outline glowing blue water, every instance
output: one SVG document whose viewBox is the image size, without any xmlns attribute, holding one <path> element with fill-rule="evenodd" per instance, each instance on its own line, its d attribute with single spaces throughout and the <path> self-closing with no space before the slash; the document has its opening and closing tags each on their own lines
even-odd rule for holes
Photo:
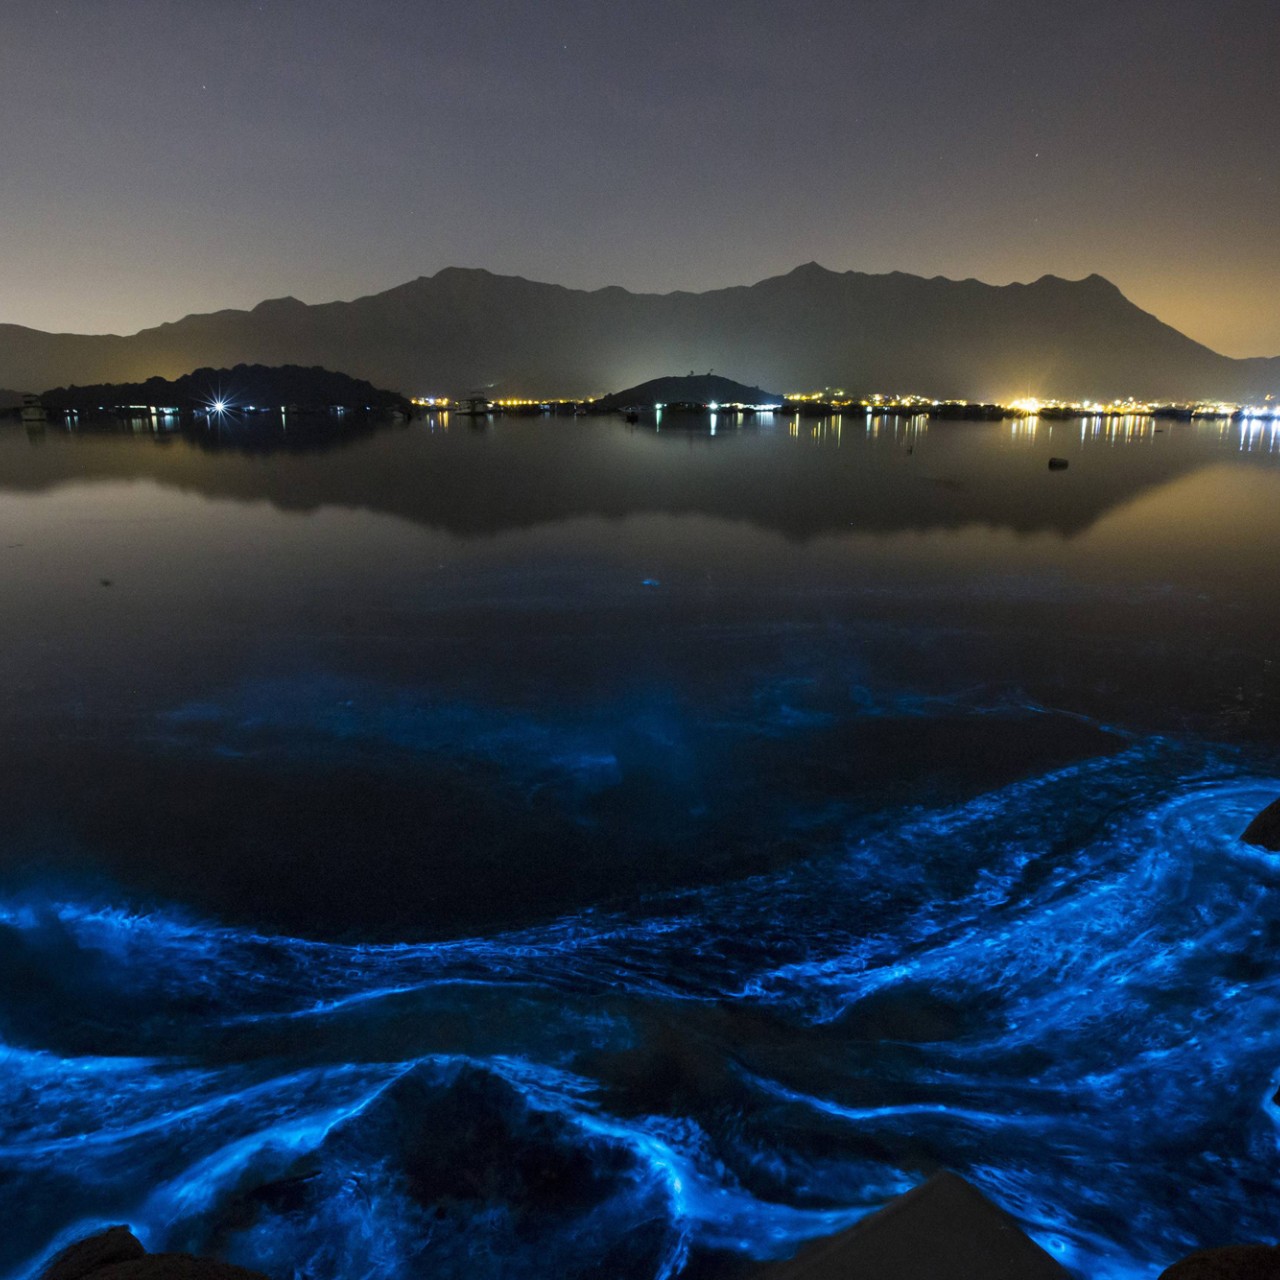
<svg viewBox="0 0 1280 1280">
<path fill-rule="evenodd" d="M 1237 840 L 1249 817 L 1280 788 L 1280 621 L 1274 588 L 1279 454 L 1229 424 L 853 424 L 739 425 L 717 434 L 523 418 L 472 429 L 377 430 L 284 454 L 118 436 L 0 434 L 0 650 L 0 1210 L 0 1277 L 27 1277 L 57 1244 L 107 1222 L 130 1222 L 150 1245 L 220 1254 L 287 1280 L 401 1276 L 725 1280 L 852 1220 L 945 1165 L 972 1179 L 1080 1275 L 1138 1280 L 1195 1246 L 1274 1237 L 1280 1052 L 1280 863 Z"/>
<path fill-rule="evenodd" d="M 0 1263 L 10 1277 L 29 1275 L 49 1249 L 106 1221 L 128 1220 L 150 1246 L 211 1251 L 280 1276 L 673 1276 L 714 1250 L 766 1258 L 848 1223 L 942 1164 L 970 1176 L 1070 1267 L 1099 1278 L 1152 1276 L 1174 1256 L 1206 1240 L 1268 1238 L 1277 1155 L 1276 1075 L 1280 1058 L 1280 860 L 1238 842 L 1237 833 L 1278 787 L 1244 756 L 1155 738 L 943 810 L 913 809 L 851 829 L 845 851 L 769 876 L 649 901 L 635 913 L 587 913 L 505 936 L 416 945 L 340 946 L 208 926 L 171 910 L 136 915 L 87 901 L 12 899 L 0 910 L 0 1009 L 8 1040 L 0 1076 L 0 1181 L 11 1216 Z"/>
</svg>

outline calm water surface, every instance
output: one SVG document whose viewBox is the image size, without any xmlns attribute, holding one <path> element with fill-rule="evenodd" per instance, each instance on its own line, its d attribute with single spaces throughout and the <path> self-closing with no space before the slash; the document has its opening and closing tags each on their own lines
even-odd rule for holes
<svg viewBox="0 0 1280 1280">
<path fill-rule="evenodd" d="M 1280 424 L 934 423 L 667 417 L 661 422 L 520 419 L 303 432 L 235 423 L 189 436 L 0 429 L 0 715 L 0 1200 L 7 1210 L 0 1275 L 28 1276 L 52 1247 L 106 1222 L 129 1221 L 149 1246 L 213 1252 L 278 1277 L 726 1277 L 848 1223 L 945 1165 L 974 1180 L 1078 1275 L 1132 1280 L 1203 1244 L 1274 1238 L 1280 1192 L 1280 861 L 1237 840 L 1251 815 L 1280 792 Z"/>
</svg>

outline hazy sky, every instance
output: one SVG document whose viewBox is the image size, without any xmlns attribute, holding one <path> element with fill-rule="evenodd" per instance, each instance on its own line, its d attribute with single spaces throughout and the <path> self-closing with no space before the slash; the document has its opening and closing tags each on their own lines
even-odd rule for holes
<svg viewBox="0 0 1280 1280">
<path fill-rule="evenodd" d="M 0 0 L 0 265 L 0 320 L 59 330 L 128 332 L 190 313 L 291 294 L 310 302 L 359 296 L 456 264 L 575 285 L 661 291 L 754 282 L 813 258 L 830 268 L 972 276 L 995 283 L 1098 271 L 1168 322 L 1230 355 L 1280 354 L 1280 17 L 1274 0 L 541 0 Z"/>
</svg>

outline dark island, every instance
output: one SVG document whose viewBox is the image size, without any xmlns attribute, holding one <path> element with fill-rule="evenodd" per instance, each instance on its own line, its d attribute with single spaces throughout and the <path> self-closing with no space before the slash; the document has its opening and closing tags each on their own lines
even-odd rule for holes
<svg viewBox="0 0 1280 1280">
<path fill-rule="evenodd" d="M 659 407 L 704 409 L 715 406 L 743 406 L 758 407 L 782 405 L 784 397 L 707 372 L 703 375 L 674 376 L 660 377 L 591 402 L 591 410 L 600 412 Z"/>
<path fill-rule="evenodd" d="M 156 376 L 143 382 L 60 387 L 44 393 L 39 399 L 46 411 L 71 411 L 82 414 L 119 411 L 167 413 L 176 417 L 210 413 L 225 414 L 272 412 L 311 414 L 340 410 L 351 412 L 409 412 L 409 402 L 398 393 L 377 389 L 371 383 L 320 367 L 240 365 L 229 368 L 202 368 L 171 381 Z"/>
</svg>

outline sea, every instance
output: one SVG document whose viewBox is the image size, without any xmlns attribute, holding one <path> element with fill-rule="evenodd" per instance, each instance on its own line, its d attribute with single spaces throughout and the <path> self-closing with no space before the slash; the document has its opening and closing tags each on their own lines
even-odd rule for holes
<svg viewBox="0 0 1280 1280">
<path fill-rule="evenodd" d="M 1280 419 L 944 422 L 854 413 L 822 418 L 748 414 L 288 421 L 241 417 L 0 430 L 0 1277 L 31 1278 L 56 1248 L 106 1225 L 127 1222 L 148 1248 L 213 1254 L 278 1279 L 731 1280 L 850 1224 L 944 1168 L 960 1173 L 1078 1278 L 1146 1280 L 1197 1246 L 1275 1239 L 1280 1212 L 1280 856 L 1240 841 L 1250 818 L 1280 794 Z"/>
</svg>

